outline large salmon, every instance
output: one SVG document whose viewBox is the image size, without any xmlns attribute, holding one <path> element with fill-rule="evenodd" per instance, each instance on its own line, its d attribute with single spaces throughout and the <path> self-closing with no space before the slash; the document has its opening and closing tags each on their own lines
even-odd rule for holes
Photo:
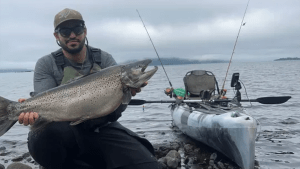
<svg viewBox="0 0 300 169">
<path fill-rule="evenodd" d="M 21 103 L 16 102 L 0 97 L 0 136 L 7 132 L 14 124 L 17 120 L 21 112 L 38 112 L 39 116 L 38 120 L 34 123 L 33 128 L 37 128 L 37 125 L 43 124 L 55 121 L 70 121 L 72 126 L 87 120 L 97 118 L 108 115 L 118 108 L 122 104 L 128 104 L 131 99 L 131 92 L 129 88 L 139 88 L 154 75 L 158 68 L 155 65 L 155 68 L 146 72 L 145 70 L 152 60 L 148 59 L 124 65 L 120 65 L 109 67 L 93 74 L 75 79 L 68 83 L 41 93 Z M 42 121 L 44 123 L 38 123 Z"/>
</svg>

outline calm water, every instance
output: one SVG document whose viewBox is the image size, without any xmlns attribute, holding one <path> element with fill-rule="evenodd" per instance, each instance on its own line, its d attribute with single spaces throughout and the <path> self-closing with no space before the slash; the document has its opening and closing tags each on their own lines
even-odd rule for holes
<svg viewBox="0 0 300 169">
<path fill-rule="evenodd" d="M 252 107 L 248 102 L 243 104 L 247 109 L 261 124 L 259 140 L 256 143 L 256 159 L 259 161 L 261 168 L 300 168 L 300 115 L 299 111 L 300 89 L 300 61 L 286 61 L 282 62 L 241 63 L 232 63 L 225 87 L 228 89 L 227 96 L 234 96 L 233 92 L 230 87 L 231 73 L 240 72 L 240 80 L 244 83 L 245 87 L 241 90 L 243 99 L 246 99 L 245 88 L 246 87 L 249 98 L 253 98 L 272 96 L 292 96 L 292 99 L 283 104 L 275 105 L 264 105 L 257 103 L 252 103 Z M 143 131 L 156 131 L 161 130 L 170 131 L 171 119 L 168 104 L 146 104 L 144 113 L 141 106 L 129 106 L 119 121 L 125 126 L 136 132 Z M 0 73 L 0 96 L 16 101 L 19 98 L 29 98 L 29 92 L 33 91 L 33 73 Z M 175 88 L 183 87 L 183 78 L 187 71 L 198 69 L 212 71 L 215 75 L 221 87 L 226 74 L 227 64 L 222 64 L 178 65 L 166 66 L 165 68 L 172 83 Z M 149 82 L 149 85 L 143 89 L 141 93 L 135 97 L 136 99 L 155 100 L 165 100 L 170 98 L 166 97 L 163 91 L 169 84 L 161 67 L 160 66 L 159 70 Z M 16 124 L 12 129 L 0 138 L 0 148 L 2 144 L 7 147 L 12 146 L 14 153 L 22 153 L 27 152 L 26 141 L 29 128 L 18 124 Z"/>
</svg>

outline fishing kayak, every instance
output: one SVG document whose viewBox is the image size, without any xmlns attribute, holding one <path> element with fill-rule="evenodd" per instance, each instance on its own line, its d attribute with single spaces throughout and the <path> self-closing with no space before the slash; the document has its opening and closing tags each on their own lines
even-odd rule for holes
<svg viewBox="0 0 300 169">
<path fill-rule="evenodd" d="M 208 105 L 204 103 L 199 103 L 197 107 L 187 105 L 190 103 L 183 103 L 179 104 L 172 104 L 171 108 L 171 112 L 173 120 L 173 125 L 177 126 L 183 133 L 198 141 L 199 141 L 217 150 L 225 155 L 232 160 L 243 169 L 254 169 L 255 147 L 255 141 L 257 130 L 257 123 L 255 119 L 249 115 L 244 108 L 240 106 L 230 105 L 225 107 Z"/>
</svg>

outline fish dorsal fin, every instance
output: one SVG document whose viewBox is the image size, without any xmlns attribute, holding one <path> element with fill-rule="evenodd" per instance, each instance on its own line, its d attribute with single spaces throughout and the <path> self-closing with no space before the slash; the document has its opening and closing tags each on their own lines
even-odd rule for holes
<svg viewBox="0 0 300 169">
<path fill-rule="evenodd" d="M 97 72 L 101 71 L 101 68 L 98 64 L 94 63 L 90 71 L 90 74 L 97 73 Z"/>
<path fill-rule="evenodd" d="M 64 77 L 61 83 L 62 84 L 67 84 L 79 79 L 85 76 L 83 75 L 76 70 L 76 69 L 70 66 L 68 66 L 64 68 Z M 74 76 L 75 74 L 75 78 Z"/>
<path fill-rule="evenodd" d="M 71 122 L 70 125 L 73 126 L 73 125 L 77 125 L 87 120 L 86 118 L 82 118 L 76 121 Z"/>
</svg>

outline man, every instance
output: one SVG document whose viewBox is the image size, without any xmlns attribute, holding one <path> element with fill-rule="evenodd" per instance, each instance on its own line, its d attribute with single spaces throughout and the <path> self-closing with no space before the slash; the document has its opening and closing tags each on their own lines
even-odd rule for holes
<svg viewBox="0 0 300 169">
<path fill-rule="evenodd" d="M 122 105 L 109 115 L 98 119 L 91 120 L 75 126 L 70 126 L 68 122 L 55 122 L 40 131 L 30 131 L 28 139 L 28 145 L 29 151 L 32 156 L 39 164 L 48 169 L 70 168 L 109 169 L 154 169 L 158 168 L 158 164 L 154 156 L 154 151 L 152 145 L 145 139 L 139 137 L 134 133 L 116 121 L 125 109 L 126 105 Z M 54 21 L 54 35 L 58 44 L 62 48 L 57 51 L 40 58 L 36 64 L 34 76 L 34 90 L 33 97 L 37 93 L 56 87 L 79 75 L 87 75 L 92 72 L 117 64 L 111 55 L 99 49 L 85 45 L 87 30 L 83 19 L 80 13 L 74 10 L 66 8 L 56 15 Z M 33 124 L 38 117 L 38 112 L 26 112 L 19 115 L 19 123 L 26 125 Z M 131 89 L 133 97 L 141 89 Z M 26 99 L 19 99 L 20 103 Z"/>
</svg>

